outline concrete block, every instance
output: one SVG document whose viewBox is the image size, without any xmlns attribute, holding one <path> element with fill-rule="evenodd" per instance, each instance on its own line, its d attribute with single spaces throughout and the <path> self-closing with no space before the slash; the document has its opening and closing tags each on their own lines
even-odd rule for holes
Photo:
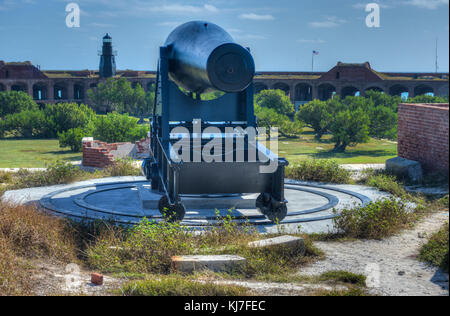
<svg viewBox="0 0 450 316">
<path fill-rule="evenodd" d="M 305 243 L 303 238 L 286 235 L 274 238 L 272 238 L 248 243 L 248 247 L 253 248 L 288 248 L 292 250 L 303 254 L 306 252 L 306 248 Z"/>
<path fill-rule="evenodd" d="M 215 272 L 226 272 L 241 271 L 245 267 L 246 263 L 246 259 L 239 256 L 231 255 L 213 255 L 211 256 L 176 256 L 172 257 L 172 264 L 174 269 L 181 272 L 188 273 L 192 273 L 196 271 L 200 271 L 209 270 Z"/>
<path fill-rule="evenodd" d="M 416 161 L 409 160 L 401 157 L 397 157 L 386 161 L 386 171 L 394 174 L 400 177 L 406 178 L 411 180 L 412 182 L 417 183 L 421 182 L 423 179 L 423 171 L 420 163 Z"/>
</svg>

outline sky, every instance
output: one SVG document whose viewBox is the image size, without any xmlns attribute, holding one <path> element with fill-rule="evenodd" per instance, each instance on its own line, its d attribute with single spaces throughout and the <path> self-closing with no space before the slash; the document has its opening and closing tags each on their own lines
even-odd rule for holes
<svg viewBox="0 0 450 316">
<path fill-rule="evenodd" d="M 258 71 L 312 71 L 312 50 L 318 51 L 319 55 L 315 56 L 314 71 L 328 71 L 339 61 L 356 63 L 369 61 L 375 70 L 389 72 L 435 72 L 436 40 L 438 38 L 438 63 L 440 72 L 449 72 L 449 0 L 271 0 L 108 0 L 0 0 L 0 60 L 11 61 L 29 61 L 45 70 L 67 70 L 98 69 L 99 61 L 98 52 L 101 48 L 101 38 L 108 32 L 112 35 L 114 48 L 118 53 L 116 60 L 118 69 L 155 70 L 158 57 L 158 49 L 177 25 L 193 20 L 205 20 L 219 25 L 228 31 L 239 44 L 251 48 Z M 80 28 L 69 28 L 66 24 L 66 7 L 67 3 L 77 3 L 81 11 Z M 366 27 L 366 4 L 373 2 L 378 3 L 380 10 L 380 27 Z"/>
</svg>

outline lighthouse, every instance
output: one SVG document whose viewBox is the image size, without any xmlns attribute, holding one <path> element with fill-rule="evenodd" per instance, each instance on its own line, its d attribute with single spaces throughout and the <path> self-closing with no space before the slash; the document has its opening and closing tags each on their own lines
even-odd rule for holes
<svg viewBox="0 0 450 316">
<path fill-rule="evenodd" d="M 108 35 L 110 34 L 106 34 L 103 39 L 103 43 L 102 54 L 100 60 L 99 74 L 101 78 L 108 78 L 112 77 L 116 75 L 116 70 L 115 55 L 113 51 L 112 42 L 112 38 Z"/>
</svg>

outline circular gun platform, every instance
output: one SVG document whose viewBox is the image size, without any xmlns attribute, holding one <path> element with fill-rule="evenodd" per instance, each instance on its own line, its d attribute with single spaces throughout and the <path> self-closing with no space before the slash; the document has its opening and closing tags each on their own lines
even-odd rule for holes
<svg viewBox="0 0 450 316">
<path fill-rule="evenodd" d="M 138 224 L 143 218 L 162 222 L 162 217 L 156 206 L 161 195 L 151 192 L 150 184 L 146 181 L 115 182 L 109 181 L 82 183 L 53 190 L 40 198 L 40 205 L 51 213 L 71 218 L 77 220 L 105 220 L 119 224 L 130 225 Z M 331 228 L 333 218 L 339 215 L 339 211 L 345 208 L 354 207 L 368 204 L 372 200 L 382 196 L 379 192 L 370 188 L 360 186 L 326 185 L 293 181 L 286 181 L 286 198 L 289 202 L 288 207 L 288 215 L 280 224 L 289 227 L 306 226 L 310 232 L 325 231 Z M 277 226 L 265 218 L 255 207 L 255 202 L 257 195 L 236 195 L 220 196 L 216 195 L 199 197 L 183 196 L 183 202 L 186 206 L 187 212 L 182 224 L 188 227 L 205 227 L 216 224 L 220 221 L 220 217 L 230 216 L 239 224 L 249 224 L 257 226 L 262 230 Z"/>
</svg>

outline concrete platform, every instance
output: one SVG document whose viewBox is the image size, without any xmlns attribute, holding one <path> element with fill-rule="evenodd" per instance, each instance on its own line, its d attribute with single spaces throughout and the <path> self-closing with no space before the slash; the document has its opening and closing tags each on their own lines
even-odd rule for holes
<svg viewBox="0 0 450 316">
<path fill-rule="evenodd" d="M 304 254 L 306 252 L 306 248 L 305 243 L 303 238 L 286 235 L 279 237 L 251 242 L 248 245 L 248 247 L 253 248 L 273 248 L 271 247 L 280 248 L 288 248 L 297 251 Z"/>
<path fill-rule="evenodd" d="M 242 271 L 246 264 L 246 259 L 242 257 L 233 255 L 213 255 L 211 256 L 176 256 L 172 257 L 172 264 L 174 269 L 180 272 L 187 273 L 199 272 L 207 270 L 209 271 L 226 273 L 237 272 Z"/>
<path fill-rule="evenodd" d="M 333 230 L 334 209 L 338 212 L 344 208 L 355 207 L 389 195 L 380 192 L 375 189 L 362 186 L 344 185 L 328 185 L 313 183 L 309 183 L 287 180 L 286 185 L 286 197 L 289 202 L 287 218 L 278 226 L 268 221 L 256 208 L 252 196 L 232 197 L 229 202 L 220 197 L 215 196 L 189 200 L 185 219 L 182 224 L 199 230 L 208 229 L 208 226 L 218 224 L 220 220 L 217 216 L 217 212 L 222 216 L 231 215 L 238 224 L 248 224 L 253 225 L 262 233 L 277 233 L 280 228 L 288 234 L 301 232 L 310 233 L 325 233 Z M 124 225 L 136 225 L 145 217 L 151 220 L 162 221 L 162 217 L 157 208 L 160 195 L 154 195 L 155 200 L 151 200 L 150 195 L 143 195 L 144 190 L 149 189 L 149 183 L 142 177 L 119 177 L 85 181 L 72 184 L 35 188 L 6 192 L 2 200 L 8 200 L 14 203 L 36 203 L 52 214 L 63 216 L 76 220 L 105 220 Z"/>
<path fill-rule="evenodd" d="M 255 207 L 256 200 L 259 194 L 252 194 L 250 195 L 222 196 L 218 195 L 214 196 L 209 196 L 208 198 L 198 197 L 182 197 L 181 200 L 186 209 L 197 209 L 201 210 L 216 209 L 232 209 L 237 208 L 250 209 Z M 151 191 L 151 184 L 143 184 L 138 186 L 139 196 L 141 200 L 143 209 L 150 210 L 158 209 L 158 204 L 159 200 L 162 196 L 161 194 Z"/>
</svg>

